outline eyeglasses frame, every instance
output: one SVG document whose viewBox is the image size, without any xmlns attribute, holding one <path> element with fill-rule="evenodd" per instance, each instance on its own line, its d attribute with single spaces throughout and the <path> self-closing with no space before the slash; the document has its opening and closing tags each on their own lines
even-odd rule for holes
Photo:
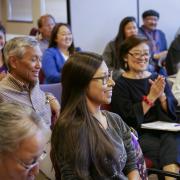
<svg viewBox="0 0 180 180">
<path fill-rule="evenodd" d="M 95 80 L 97 79 L 98 81 L 98 79 L 102 80 L 102 84 L 105 85 L 108 83 L 109 79 L 112 79 L 113 72 L 114 71 L 110 70 L 107 75 L 99 77 L 95 77 L 91 78 Z"/>
</svg>

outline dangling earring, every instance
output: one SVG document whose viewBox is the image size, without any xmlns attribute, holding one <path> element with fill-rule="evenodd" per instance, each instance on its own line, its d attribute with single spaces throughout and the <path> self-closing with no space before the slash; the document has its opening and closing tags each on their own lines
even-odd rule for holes
<svg viewBox="0 0 180 180">
<path fill-rule="evenodd" d="M 128 69 L 128 65 L 126 61 L 124 65 L 125 69 L 126 71 Z"/>
</svg>

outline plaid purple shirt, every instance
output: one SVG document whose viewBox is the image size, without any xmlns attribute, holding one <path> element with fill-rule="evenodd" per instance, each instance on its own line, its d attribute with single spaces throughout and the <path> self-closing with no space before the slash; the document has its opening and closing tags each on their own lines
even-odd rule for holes
<svg viewBox="0 0 180 180">
<path fill-rule="evenodd" d="M 41 117 L 42 117 L 43 121 L 49 126 L 51 125 L 51 112 L 50 105 L 47 100 L 45 93 L 40 89 L 39 84 L 39 83 L 34 84 L 36 85 L 32 85 L 29 87 L 25 86 L 25 84 L 18 80 L 9 73 L 8 73 L 6 77 L 1 81 L 0 82 L 0 103 L 5 102 L 13 102 L 17 103 L 22 104 L 31 108 Z"/>
</svg>

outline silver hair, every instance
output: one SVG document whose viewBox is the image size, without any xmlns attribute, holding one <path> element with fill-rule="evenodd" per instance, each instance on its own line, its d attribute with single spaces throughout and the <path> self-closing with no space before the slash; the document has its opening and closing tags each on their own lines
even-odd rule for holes
<svg viewBox="0 0 180 180">
<path fill-rule="evenodd" d="M 31 109 L 15 103 L 1 103 L 0 106 L 0 153 L 1 155 L 6 152 L 14 152 L 19 146 L 21 142 L 21 141 L 34 135 L 39 131 L 42 131 L 42 133 L 45 133 L 47 129 L 41 118 Z"/>
<path fill-rule="evenodd" d="M 26 48 L 29 47 L 35 47 L 39 45 L 38 41 L 31 37 L 27 36 L 24 36 L 20 37 L 16 37 L 8 41 L 7 42 L 4 47 L 3 51 L 4 55 L 5 63 L 9 70 L 11 68 L 10 65 L 9 60 L 11 56 L 14 56 L 20 58 L 18 59 L 22 59 L 23 56 L 26 51 Z"/>
</svg>

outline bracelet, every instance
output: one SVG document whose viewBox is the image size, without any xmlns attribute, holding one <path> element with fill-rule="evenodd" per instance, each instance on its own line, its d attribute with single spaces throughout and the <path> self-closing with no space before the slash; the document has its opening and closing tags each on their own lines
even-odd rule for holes
<svg viewBox="0 0 180 180">
<path fill-rule="evenodd" d="M 146 97 L 148 96 L 143 96 L 142 99 L 145 103 L 151 107 L 155 104 L 150 100 Z"/>
</svg>

